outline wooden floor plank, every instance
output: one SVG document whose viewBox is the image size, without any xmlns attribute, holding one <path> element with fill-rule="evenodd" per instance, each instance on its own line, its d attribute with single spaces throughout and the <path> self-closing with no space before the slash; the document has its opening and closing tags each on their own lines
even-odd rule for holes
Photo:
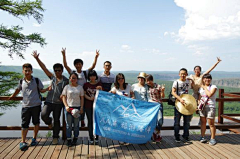
<svg viewBox="0 0 240 159">
<path fill-rule="evenodd" d="M 135 150 L 140 158 L 147 158 L 147 157 L 140 147 L 139 144 L 132 144 Z"/>
<path fill-rule="evenodd" d="M 214 150 L 216 149 L 209 147 L 210 145 L 206 143 L 200 143 L 199 138 L 199 134 L 198 136 L 192 135 L 190 135 L 191 142 L 198 148 L 196 149 L 198 149 L 203 152 L 206 152 L 201 154 L 203 155 L 203 156 L 207 158 L 225 158 L 227 157 L 223 155 L 217 151 Z M 208 138 L 207 136 L 204 137 Z"/>
<path fill-rule="evenodd" d="M 128 149 L 130 154 L 131 154 L 132 158 L 136 159 L 140 159 L 139 155 L 138 154 L 133 145 L 134 144 L 127 144 Z"/>
<path fill-rule="evenodd" d="M 140 147 L 144 153 L 147 157 L 149 159 L 154 159 L 154 157 L 151 152 L 150 152 L 146 146 L 146 144 L 139 144 Z"/>
<path fill-rule="evenodd" d="M 59 155 L 59 159 L 65 159 L 67 155 L 69 148 L 67 145 L 67 140 L 65 140 L 63 144 Z"/>
<path fill-rule="evenodd" d="M 95 148 L 100 146 L 96 145 L 93 145 L 89 144 L 89 157 L 90 159 L 94 159 L 95 157 Z"/>
<path fill-rule="evenodd" d="M 122 151 L 121 146 L 120 146 L 118 141 L 117 140 L 113 140 L 114 148 L 116 152 L 118 158 L 121 159 L 125 159 L 125 158 Z"/>
<path fill-rule="evenodd" d="M 169 159 L 169 158 L 166 153 L 168 152 L 164 151 L 164 149 L 162 149 L 156 145 L 156 142 L 149 142 L 149 143 L 152 147 L 153 148 L 154 148 L 157 153 L 161 156 L 161 158 L 165 159 Z M 159 144 L 161 144 L 160 142 Z"/>
<path fill-rule="evenodd" d="M 176 152 L 177 152 L 185 159 L 190 159 L 190 158 L 189 154 L 185 153 L 184 150 L 183 150 L 179 148 L 183 147 L 183 145 L 180 141 L 180 143 L 176 143 L 175 140 L 170 140 L 169 137 L 165 137 L 165 139 L 168 143 L 168 144 L 172 146 Z M 194 155 L 193 156 L 194 158 Z"/>
<path fill-rule="evenodd" d="M 42 138 L 40 142 L 39 141 L 38 146 L 35 147 L 35 148 L 29 156 L 28 158 L 35 158 L 39 153 L 43 146 L 47 140 L 47 138 Z"/>
<path fill-rule="evenodd" d="M 101 140 L 101 143 L 100 144 L 102 149 L 103 157 L 105 159 L 106 159 L 110 158 L 108 149 L 107 144 L 107 142 L 105 138 L 101 138 L 100 142 Z"/>
<path fill-rule="evenodd" d="M 166 149 L 170 152 L 172 152 L 168 155 L 172 157 L 169 158 L 178 158 L 176 159 L 180 158 L 184 158 L 174 150 L 171 145 L 169 145 L 167 140 L 165 139 L 167 138 L 163 138 L 161 144 L 157 144 L 159 143 L 156 144 L 162 148 L 162 149 Z"/>
<path fill-rule="evenodd" d="M 88 157 L 88 138 L 86 137 L 84 137 L 83 140 L 82 150 L 81 159 L 87 159 Z"/>
<path fill-rule="evenodd" d="M 107 140 L 107 145 L 109 153 L 111 159 L 117 159 L 117 155 L 115 150 L 114 147 L 113 143 L 111 139 L 107 139 L 106 142 Z"/>
<path fill-rule="evenodd" d="M 14 139 L 15 141 L 8 147 L 3 151 L 2 152 L 0 155 L 0 159 L 6 158 L 6 157 L 10 155 L 11 156 L 12 156 L 16 153 L 13 153 L 17 151 L 17 147 L 21 141 L 21 139 Z M 16 149 L 13 151 L 13 150 L 15 147 Z M 9 153 L 14 152 L 11 154 Z"/>
<path fill-rule="evenodd" d="M 192 145 L 192 144 L 191 142 L 187 143 L 181 142 L 177 144 L 179 145 L 179 147 L 183 152 L 184 150 L 185 155 L 186 153 L 190 158 L 195 159 L 197 158 L 204 159 L 199 152 L 199 151 L 193 149 L 190 145 Z M 173 137 L 167 136 L 166 137 L 167 139 L 174 143 L 175 143 L 175 139 Z"/>
<path fill-rule="evenodd" d="M 82 151 L 83 140 L 82 142 L 83 138 L 81 137 L 79 137 L 79 138 L 76 145 L 74 154 L 73 158 L 76 159 L 80 159 Z"/>
<path fill-rule="evenodd" d="M 1 153 L 11 145 L 15 140 L 16 139 L 12 139 L 8 140 L 2 147 L 1 145 L 0 152 Z"/>
<path fill-rule="evenodd" d="M 43 159 L 48 149 L 52 142 L 52 138 L 46 138 L 47 140 L 44 144 L 36 157 L 36 159 Z"/>
<path fill-rule="evenodd" d="M 13 157 L 19 150 L 19 145 L 21 141 L 21 139 L 19 139 L 19 143 L 12 149 L 10 153 L 9 152 L 7 156 L 5 156 L 5 159 L 9 159 Z"/>
<path fill-rule="evenodd" d="M 124 156 L 126 159 L 132 159 L 132 157 L 129 151 L 128 150 L 127 145 L 123 144 L 125 145 L 120 145 L 121 148 Z"/>
<path fill-rule="evenodd" d="M 66 159 L 72 159 L 74 155 L 74 153 L 76 146 L 75 145 L 70 147 L 69 146 L 67 153 Z"/>
<path fill-rule="evenodd" d="M 43 138 L 37 138 L 36 141 L 37 142 L 36 146 L 29 146 L 28 150 L 26 151 L 25 152 L 21 157 L 21 159 L 27 159 L 29 156 L 34 150 L 38 145 L 38 144 L 41 140 Z M 30 140 L 32 140 L 31 138 Z M 30 145 L 30 144 L 29 143 L 29 145 Z M 35 155 L 35 157 L 36 157 L 36 156 Z"/>
<path fill-rule="evenodd" d="M 48 159 L 51 158 L 52 154 L 53 154 L 54 150 L 56 147 L 56 145 L 54 145 L 50 144 L 48 147 L 48 148 L 44 156 L 44 159 Z M 52 143 L 52 138 L 50 138 L 50 139 Z"/>
<path fill-rule="evenodd" d="M 57 159 L 59 156 L 61 152 L 63 145 L 64 144 L 65 144 L 64 140 L 60 139 L 58 143 L 58 146 L 57 144 L 52 154 L 51 159 Z"/>
<path fill-rule="evenodd" d="M 19 159 L 24 153 L 25 152 L 28 150 L 24 151 L 22 151 L 19 149 L 18 150 L 12 158 L 14 158 L 15 159 L 15 158 Z M 24 142 L 28 143 L 28 146 L 31 142 L 31 139 L 24 140 L 26 141 Z M 18 147 L 19 148 L 19 144 Z"/>
<path fill-rule="evenodd" d="M 148 149 L 152 154 L 155 158 L 162 158 L 151 145 L 151 144 L 149 143 L 153 141 L 149 141 L 146 145 L 146 146 Z"/>
<path fill-rule="evenodd" d="M 7 142 L 9 141 L 8 137 L 7 139 L 2 139 L 0 143 L 0 148 Z"/>
</svg>

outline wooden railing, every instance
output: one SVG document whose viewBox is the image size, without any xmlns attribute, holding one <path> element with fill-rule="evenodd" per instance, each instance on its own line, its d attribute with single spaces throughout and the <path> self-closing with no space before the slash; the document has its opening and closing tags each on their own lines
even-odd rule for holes
<svg viewBox="0 0 240 159">
<path fill-rule="evenodd" d="M 240 103 L 240 93 L 234 93 L 236 92 L 228 93 L 224 93 L 224 89 L 219 89 L 219 96 L 216 100 L 218 103 L 218 122 L 216 123 L 216 127 L 217 129 L 226 130 L 232 128 L 240 128 L 240 121 L 240 120 L 231 117 L 236 116 L 240 116 L 240 114 L 224 114 L 224 102 L 228 102 L 239 101 Z M 66 125 L 65 120 L 64 111 L 62 111 L 62 127 L 59 129 L 62 130 L 62 138 L 65 139 L 66 139 Z M 21 130 L 21 126 L 0 126 L 0 130 Z M 224 124 L 224 118 L 231 120 L 235 122 L 239 123 L 239 124 Z M 174 130 L 174 126 L 164 126 L 163 125 L 162 130 Z M 192 125 L 191 124 L 190 129 L 200 129 L 200 126 L 198 125 Z M 40 126 L 39 130 L 51 130 L 46 126 Z M 0 96 L 0 100 L 8 100 L 9 97 L 4 96 Z M 16 97 L 11 100 L 19 101 L 22 100 L 22 97 Z M 86 131 L 88 130 L 87 127 L 83 127 L 85 128 L 80 128 L 80 131 Z M 165 98 L 164 100 L 163 98 L 163 102 L 167 102 L 169 100 Z M 33 130 L 33 127 L 29 127 L 29 130 Z M 228 97 L 232 97 L 230 98 L 224 98 L 225 96 Z M 180 129 L 183 129 L 183 126 L 181 126 Z M 209 129 L 209 126 L 207 126 L 207 129 Z"/>
</svg>

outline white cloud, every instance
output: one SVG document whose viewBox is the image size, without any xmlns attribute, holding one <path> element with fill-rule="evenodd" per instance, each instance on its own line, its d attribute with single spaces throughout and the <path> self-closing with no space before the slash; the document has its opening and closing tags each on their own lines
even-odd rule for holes
<svg viewBox="0 0 240 159">
<path fill-rule="evenodd" d="M 180 28 L 178 32 L 178 39 L 185 43 L 192 41 L 207 40 L 211 40 L 223 38 L 232 38 L 240 36 L 240 0 L 200 0 L 202 1 L 196 0 L 175 0 L 176 5 L 183 8 L 185 11 L 185 25 Z"/>
<path fill-rule="evenodd" d="M 134 52 L 129 45 L 124 44 L 124 45 L 121 46 L 121 48 L 120 52 L 126 52 L 130 53 Z"/>
<path fill-rule="evenodd" d="M 165 59 L 167 61 L 175 61 L 177 59 L 174 57 L 170 57 Z"/>
<path fill-rule="evenodd" d="M 41 27 L 41 25 L 36 23 L 33 23 L 33 26 L 36 27 Z"/>
</svg>

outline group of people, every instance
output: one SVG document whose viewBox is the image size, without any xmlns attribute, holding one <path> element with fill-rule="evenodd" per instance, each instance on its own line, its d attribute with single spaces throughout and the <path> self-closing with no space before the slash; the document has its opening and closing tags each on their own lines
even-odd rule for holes
<svg viewBox="0 0 240 159">
<path fill-rule="evenodd" d="M 45 65 L 40 59 L 38 51 L 33 51 L 32 55 L 36 60 L 42 69 L 51 81 L 51 84 L 45 89 L 40 79 L 32 76 L 33 70 L 31 63 L 27 63 L 22 66 L 22 70 L 24 78 L 20 80 L 16 90 L 9 98 L 9 101 L 21 91 L 23 96 L 21 117 L 22 121 L 22 140 L 20 144 L 20 149 L 24 150 L 29 146 L 26 142 L 26 138 L 31 118 L 34 126 L 34 134 L 30 145 L 34 147 L 37 143 L 36 138 L 38 133 L 40 121 L 40 117 L 49 128 L 53 130 L 53 139 L 52 144 L 58 144 L 58 141 L 60 129 L 60 117 L 62 109 L 63 109 L 65 115 L 66 125 L 67 145 L 69 146 L 76 145 L 79 134 L 79 123 L 83 127 L 85 127 L 84 117 L 87 116 L 90 141 L 90 144 L 98 144 L 98 136 L 93 136 L 93 104 L 96 92 L 96 90 L 101 90 L 116 94 L 121 95 L 138 100 L 150 102 L 156 102 L 160 103 L 160 107 L 156 127 L 152 136 L 153 141 L 160 142 L 162 138 L 160 132 L 163 122 L 163 104 L 162 100 L 165 96 L 165 85 L 161 85 L 154 83 L 154 79 L 152 75 L 141 72 L 137 77 L 138 83 L 131 85 L 126 82 L 124 74 L 118 73 L 116 76 L 110 72 L 112 65 L 110 61 L 105 61 L 103 65 L 104 71 L 102 74 L 98 75 L 94 69 L 97 63 L 99 55 L 99 50 L 96 50 L 96 54 L 92 66 L 86 70 L 82 70 L 83 62 L 81 59 L 75 59 L 73 63 L 75 67 L 74 71 L 68 66 L 66 58 L 66 48 L 61 50 L 63 58 L 63 65 L 59 63 L 54 64 L 53 67 L 54 73 L 51 73 Z M 206 120 L 207 118 L 211 129 L 211 138 L 210 143 L 212 144 L 216 143 L 215 138 L 215 129 L 214 125 L 215 109 L 215 105 L 216 99 L 215 94 L 217 87 L 211 84 L 211 75 L 209 74 L 217 65 L 221 61 L 218 57 L 217 63 L 210 69 L 203 74 L 201 74 L 201 67 L 199 66 L 194 67 L 195 75 L 188 76 L 188 71 L 183 67 L 179 72 L 180 79 L 174 82 L 172 88 L 172 93 L 183 105 L 185 101 L 179 97 L 182 94 L 188 94 L 190 87 L 194 90 L 194 96 L 198 101 L 203 96 L 209 96 L 209 101 L 202 111 L 200 111 L 201 125 L 201 142 L 206 142 L 205 136 L 206 124 Z M 189 128 L 192 115 L 183 115 L 174 107 L 174 129 L 176 142 L 180 142 L 180 137 L 179 132 L 181 115 L 184 119 L 184 129 L 183 138 L 188 141 L 189 133 Z M 41 94 L 47 91 L 48 93 L 42 109 L 41 107 Z M 65 68 L 69 74 L 69 79 L 62 74 L 64 69 Z M 73 139 L 72 136 L 72 130 L 73 132 Z M 50 115 L 52 112 L 52 118 Z"/>
</svg>

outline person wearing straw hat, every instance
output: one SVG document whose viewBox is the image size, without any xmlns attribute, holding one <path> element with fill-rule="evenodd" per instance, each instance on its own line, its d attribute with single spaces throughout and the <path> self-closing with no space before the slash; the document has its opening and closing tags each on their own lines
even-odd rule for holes
<svg viewBox="0 0 240 159">
<path fill-rule="evenodd" d="M 188 74 L 187 69 L 183 68 L 181 68 L 179 72 L 179 74 L 180 78 L 178 80 L 174 81 L 172 88 L 172 94 L 176 99 L 178 101 L 183 105 L 185 105 L 186 104 L 184 99 L 179 96 L 183 94 L 188 94 L 191 87 L 193 83 L 193 81 L 191 85 L 190 80 L 186 79 L 186 78 Z M 178 111 L 178 110 L 175 106 L 174 108 L 174 130 L 175 140 L 176 142 L 180 142 L 180 137 L 179 133 L 180 129 L 180 122 L 181 116 L 183 116 L 184 124 L 183 123 L 184 128 L 184 132 L 182 136 L 186 142 L 187 141 L 189 140 L 189 132 L 190 122 L 192 118 L 192 115 L 185 115 Z M 178 93 L 177 91 L 178 89 Z"/>
<path fill-rule="evenodd" d="M 132 85 L 132 90 L 134 94 L 135 99 L 143 101 L 148 101 L 149 97 L 148 96 L 148 87 L 145 83 L 146 80 L 145 79 L 147 75 L 145 72 L 140 72 L 138 76 L 137 75 L 138 81 L 139 82 Z"/>
</svg>

